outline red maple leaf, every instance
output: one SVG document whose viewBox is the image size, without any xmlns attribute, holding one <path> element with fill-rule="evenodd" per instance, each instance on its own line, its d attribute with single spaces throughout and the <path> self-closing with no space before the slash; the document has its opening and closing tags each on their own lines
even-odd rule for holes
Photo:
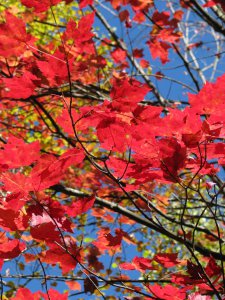
<svg viewBox="0 0 225 300">
<path fill-rule="evenodd" d="M 45 293 L 44 298 L 46 300 L 50 299 L 48 298 L 53 299 L 68 300 L 68 292 L 66 292 L 62 294 L 57 290 L 50 288 L 48 291 L 48 295 L 47 296 Z"/>
<path fill-rule="evenodd" d="M 159 263 L 165 267 L 166 268 L 174 267 L 175 266 L 179 264 L 180 263 L 177 259 L 177 253 L 158 253 L 158 254 L 154 256 L 153 260 Z"/>
<path fill-rule="evenodd" d="M 68 69 L 65 58 L 65 54 L 61 52 L 57 49 L 51 56 L 46 55 L 44 60 L 40 60 L 36 61 L 36 64 L 38 68 L 41 72 L 45 79 L 49 84 L 51 86 L 59 85 L 63 83 L 68 81 Z M 68 62 L 70 71 L 72 67 L 72 63 L 73 59 L 69 59 Z"/>
<path fill-rule="evenodd" d="M 21 287 L 17 289 L 16 294 L 15 296 L 10 299 L 15 300 L 28 300 L 26 299 L 38 300 L 42 299 L 47 300 L 50 298 L 51 299 L 55 299 L 68 300 L 68 292 L 62 294 L 58 291 L 53 289 L 52 288 L 48 289 L 48 294 L 42 293 L 44 292 L 38 291 L 33 293 L 27 288 L 23 288 Z"/>
<path fill-rule="evenodd" d="M 120 249 L 122 240 L 124 237 L 126 241 L 127 239 L 127 235 L 124 231 L 120 229 L 116 229 L 115 231 L 115 235 L 113 236 L 111 233 L 109 228 L 108 227 L 106 228 L 104 227 L 98 231 L 98 238 L 93 244 L 103 252 L 105 250 L 109 250 L 107 251 L 113 250 Z"/>
<path fill-rule="evenodd" d="M 15 211 L 11 209 L 7 209 L 0 207 L 0 225 L 4 230 L 11 231 L 25 230 L 28 226 L 28 221 L 29 217 L 25 215 L 20 211 Z"/>
<path fill-rule="evenodd" d="M 115 50 L 111 52 L 111 57 L 113 58 L 114 62 L 118 64 L 118 63 L 122 63 L 123 61 L 123 64 L 126 59 L 126 55 L 127 55 L 126 51 L 125 51 L 120 48 L 116 48 Z"/>
<path fill-rule="evenodd" d="M 145 273 L 146 270 L 153 270 L 156 268 L 152 266 L 152 260 L 147 258 L 139 257 L 134 257 L 134 258 L 131 263 L 121 263 L 119 267 L 125 270 L 137 270 L 143 273 Z"/>
<path fill-rule="evenodd" d="M 82 9 L 89 5 L 92 5 L 93 4 L 93 0 L 80 0 L 79 3 L 79 8 Z"/>
<path fill-rule="evenodd" d="M 6 58 L 8 58 L 12 56 L 19 56 L 24 53 L 27 47 L 26 44 L 27 42 L 31 42 L 31 36 L 26 33 L 26 29 L 25 24 L 22 19 L 18 18 L 6 10 L 5 13 L 5 23 L 0 24 L 0 56 L 2 56 Z"/>
<path fill-rule="evenodd" d="M 135 109 L 136 108 L 138 103 L 143 100 L 145 96 L 150 90 L 150 89 L 147 85 L 140 82 L 134 79 L 130 79 L 126 77 L 118 78 L 114 77 L 112 81 L 113 86 L 111 90 L 110 94 L 112 101 L 112 108 L 118 111 L 124 112 L 129 111 L 129 112 Z"/>
<path fill-rule="evenodd" d="M 153 285 L 149 285 L 147 286 L 150 292 L 153 293 L 154 296 L 158 297 L 163 300 L 172 300 L 170 299 L 177 300 L 182 300 L 186 299 L 186 292 L 185 288 L 181 289 L 169 284 L 168 284 L 164 286 L 160 286 L 159 284 L 155 284 Z"/>
<path fill-rule="evenodd" d="M 71 242 L 73 243 L 67 244 L 67 249 L 69 253 L 64 249 L 64 244 L 62 244 L 62 248 L 61 246 L 54 243 L 49 245 L 49 249 L 44 253 L 43 251 L 40 255 L 41 262 L 45 262 L 45 263 L 54 265 L 58 263 L 60 266 L 62 270 L 63 274 L 67 273 L 73 270 L 76 266 L 79 260 L 80 261 L 81 261 L 81 257 L 80 255 L 81 249 L 76 246 L 75 242 Z M 67 239 L 65 242 L 67 243 Z"/>
<path fill-rule="evenodd" d="M 189 94 L 189 102 L 191 106 L 195 109 L 196 113 L 207 115 L 215 114 L 220 120 L 223 119 L 223 113 L 225 109 L 225 95 L 224 91 L 225 81 L 225 75 L 223 75 L 217 79 L 215 83 L 207 82 L 201 90 L 197 95 L 191 94 Z"/>
<path fill-rule="evenodd" d="M 2 80 L 5 86 L 4 92 L 3 96 L 9 98 L 20 99 L 27 98 L 34 94 L 36 87 L 37 89 L 37 84 L 38 78 L 34 75 L 28 71 L 25 71 L 22 76 L 18 77 L 8 78 L 3 78 Z"/>
<path fill-rule="evenodd" d="M 10 136 L 7 143 L 2 147 L 4 148 L 0 150 L 0 165 L 6 165 L 9 169 L 18 168 L 22 166 L 27 166 L 36 161 L 40 158 L 40 143 L 37 141 L 29 144 L 24 142 L 22 139 L 19 139 L 13 136 Z"/>
<path fill-rule="evenodd" d="M 132 263 L 126 262 L 124 263 L 122 263 L 118 266 L 121 266 L 119 267 L 125 270 L 136 270 L 136 266 Z"/>
<path fill-rule="evenodd" d="M 3 173 L 1 177 L 1 181 L 2 181 L 4 185 L 3 189 L 6 191 L 9 191 L 15 194 L 19 194 L 23 197 L 27 195 L 29 191 L 30 191 L 34 190 L 33 185 L 30 179 L 30 178 L 19 172 L 15 173 L 7 172 L 8 173 Z"/>
<path fill-rule="evenodd" d="M 33 187 L 33 190 L 42 190 L 46 188 L 59 182 L 63 175 L 66 169 L 73 164 L 77 164 L 81 163 L 84 157 L 83 151 L 75 148 L 67 150 L 63 155 L 62 154 L 58 159 L 50 155 L 44 155 L 38 160 L 37 164 L 33 169 L 31 173 L 29 178 L 30 182 Z"/>
<path fill-rule="evenodd" d="M 36 300 L 40 300 L 44 295 L 45 294 L 39 291 L 32 293 L 28 288 L 20 287 L 19 287 L 16 292 L 16 295 L 10 299 L 15 300 L 25 300 L 29 299 Z"/>
<path fill-rule="evenodd" d="M 118 120 L 116 117 L 111 117 L 111 119 L 108 115 L 108 118 L 102 118 L 102 121 L 100 121 L 97 127 L 97 134 L 102 147 L 106 149 L 113 150 L 111 149 L 116 150 L 120 152 L 123 152 L 128 148 L 129 144 L 129 136 L 128 134 L 129 130 L 129 126 L 123 122 Z"/>
<path fill-rule="evenodd" d="M 169 51 L 169 50 L 171 47 L 167 42 L 161 41 L 155 38 L 153 38 L 148 42 L 147 43 L 148 45 L 153 59 L 160 58 L 162 64 L 169 62 L 169 57 L 168 59 Z"/>
<path fill-rule="evenodd" d="M 77 53 L 82 54 L 80 53 L 85 54 L 85 50 L 89 55 L 91 54 L 95 54 L 94 45 L 92 39 L 94 35 L 92 32 L 92 28 L 94 20 L 95 14 L 91 13 L 84 16 L 80 19 L 78 23 L 71 19 L 67 24 L 66 30 L 63 35 L 63 38 L 65 42 L 73 40 L 75 48 Z"/>
<path fill-rule="evenodd" d="M 73 202 L 71 205 L 66 207 L 66 212 L 69 216 L 74 217 L 83 213 L 89 210 L 93 205 L 95 200 L 95 196 L 90 196 L 92 197 L 87 197 L 82 199 L 78 199 L 78 200 Z"/>
<path fill-rule="evenodd" d="M 53 242 L 51 243 L 58 242 L 59 244 L 60 240 L 60 233 L 57 228 L 56 225 L 51 222 L 47 222 L 49 223 L 38 224 L 37 226 L 31 227 L 30 232 L 31 236 L 35 239 L 40 241 Z"/>
<path fill-rule="evenodd" d="M 11 259 L 19 256 L 24 249 L 26 248 L 24 243 L 21 242 L 15 239 L 10 239 L 3 233 L 1 233 L 0 246 L 0 258 L 3 259 Z"/>
<path fill-rule="evenodd" d="M 161 159 L 161 167 L 164 173 L 164 178 L 169 180 L 176 181 L 177 179 L 177 174 L 178 170 L 184 167 L 187 153 L 186 152 L 186 147 L 185 147 L 175 139 L 171 138 L 169 139 L 160 139 L 159 142 L 159 159 Z"/>
<path fill-rule="evenodd" d="M 205 269 L 206 274 L 210 277 L 217 276 L 219 275 L 222 276 L 221 271 L 221 267 L 218 265 L 213 257 L 212 256 L 209 260 Z"/>
<path fill-rule="evenodd" d="M 63 1 L 61 0 L 29 0 L 21 0 L 21 3 L 27 7 L 30 8 L 34 8 L 34 12 L 38 13 L 43 12 L 49 9 L 50 7 L 55 5 Z"/>
</svg>

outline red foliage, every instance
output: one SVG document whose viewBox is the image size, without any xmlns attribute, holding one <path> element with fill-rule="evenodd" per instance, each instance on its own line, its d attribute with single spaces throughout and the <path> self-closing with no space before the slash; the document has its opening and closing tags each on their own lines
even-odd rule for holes
<svg viewBox="0 0 225 300">
<path fill-rule="evenodd" d="M 189 105 L 181 104 L 182 109 L 176 104 L 156 102 L 159 107 L 147 100 L 150 94 L 158 97 L 155 85 L 147 79 L 152 75 L 146 51 L 140 47 L 126 47 L 100 15 L 98 11 L 89 13 L 84 10 L 80 19 L 71 18 L 65 26 L 57 24 L 52 7 L 58 5 L 63 0 L 20 0 L 27 10 L 21 13 L 23 18 L 15 16 L 16 9 L 5 10 L 0 28 L 0 67 L 1 71 L 0 92 L 1 135 L 0 162 L 0 267 L 8 260 L 21 257 L 28 263 L 35 261 L 41 265 L 46 292 L 32 292 L 23 286 L 13 290 L 11 299 L 68 299 L 68 292 L 62 294 L 53 289 L 48 289 L 45 265 L 58 266 L 63 275 L 69 277 L 68 287 L 74 290 L 81 290 L 81 286 L 73 281 L 74 270 L 79 265 L 78 278 L 84 274 L 83 292 L 93 294 L 102 293 L 100 283 L 105 282 L 104 288 L 110 284 L 141 295 L 147 299 L 178 300 L 210 300 L 211 295 L 224 294 L 223 245 L 224 240 L 223 227 L 224 204 L 217 206 L 224 193 L 224 186 L 218 172 L 225 166 L 225 125 L 224 121 L 225 101 L 225 74 L 218 78 L 214 83 L 208 81 L 198 93 L 189 95 Z M 182 1 L 180 10 L 159 12 L 155 7 L 154 1 L 134 0 L 111 0 L 111 4 L 128 33 L 135 22 L 142 23 L 149 18 L 151 22 L 151 31 L 143 42 L 149 47 L 152 59 L 159 58 L 162 64 L 169 62 L 169 50 L 180 54 L 179 45 L 182 35 L 179 29 L 179 24 L 189 6 L 189 1 Z M 51 42 L 39 41 L 28 32 L 32 31 L 28 25 L 29 18 L 42 24 L 63 29 Z M 105 38 L 98 45 L 95 40 L 99 40 L 98 34 L 92 30 L 96 15 L 111 35 L 111 39 Z M 120 265 L 116 278 L 103 279 L 112 273 L 111 264 L 107 270 L 99 256 L 115 256 L 117 260 L 113 267 Z M 143 278 L 138 285 L 132 284 L 132 277 L 121 276 L 121 271 L 140 271 Z M 122 259 L 123 249 L 146 252 L 144 256 L 135 256 L 130 262 Z M 157 239 L 148 244 L 153 230 L 163 235 L 165 244 L 170 243 L 169 251 L 163 252 L 164 246 Z M 219 5 L 225 11 L 223 1 L 206 1 L 202 9 Z M 151 274 L 155 276 L 157 272 L 166 278 L 162 283 L 148 280 Z M 80 0 L 79 10 L 93 5 L 93 0 Z M 205 43 L 195 42 L 184 48 L 192 51 Z M 94 233 L 88 229 L 83 229 L 90 219 L 94 221 Z M 183 244 L 180 254 L 173 249 L 176 242 Z M 55 24 L 48 23 L 47 12 L 52 12 Z M 153 73 L 159 79 L 167 78 L 159 71 Z M 207 216 L 210 229 L 206 228 L 203 221 Z M 151 254 L 153 246 L 157 248 L 157 253 Z M 182 253 L 189 257 L 181 261 Z M 201 237 L 206 236 L 209 247 Z M 219 210 L 220 215 L 218 221 L 215 217 Z M 97 275 L 101 270 L 105 271 L 104 275 Z M 143 76 L 141 81 L 134 76 Z M 200 208 L 194 205 L 199 200 Z M 217 250 L 212 250 L 215 241 Z M 141 292 L 140 283 L 146 292 Z M 144 232 L 145 242 L 140 236 Z M 129 285 L 124 283 L 128 277 Z M 138 70 L 136 75 L 132 67 Z"/>
<path fill-rule="evenodd" d="M 47 10 L 52 6 L 57 4 L 61 2 L 63 0 L 45 0 L 41 1 L 35 0 L 21 0 L 21 3 L 29 8 L 34 8 L 34 11 L 37 13 L 43 12 Z"/>
</svg>

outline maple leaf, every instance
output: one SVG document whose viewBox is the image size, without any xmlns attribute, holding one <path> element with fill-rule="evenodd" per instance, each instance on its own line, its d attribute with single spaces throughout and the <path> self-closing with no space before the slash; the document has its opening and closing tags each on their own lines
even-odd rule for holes
<svg viewBox="0 0 225 300">
<path fill-rule="evenodd" d="M 200 116 L 195 116 L 195 112 L 193 111 L 191 112 L 185 108 L 183 111 L 182 111 L 178 109 L 172 109 L 168 108 L 168 113 L 165 117 L 161 118 L 160 122 L 161 126 L 159 127 L 156 120 L 159 119 L 155 113 L 154 116 L 155 122 L 153 123 L 157 129 L 155 130 L 157 130 L 155 134 L 157 136 L 167 137 L 169 138 L 174 137 L 178 140 L 181 140 L 182 134 L 193 134 L 198 131 L 201 130 L 202 123 L 199 117 Z M 160 130 L 162 127 L 162 131 Z M 193 121 L 194 118 L 194 123 Z"/>
<path fill-rule="evenodd" d="M 9 98 L 20 99 L 27 98 L 34 94 L 35 90 L 37 86 L 35 81 L 38 81 L 38 78 L 34 75 L 28 71 L 25 71 L 22 76 L 18 77 L 8 78 L 3 78 L 2 80 L 5 85 L 4 94 L 5 97 Z"/>
<path fill-rule="evenodd" d="M 53 288 L 48 289 L 48 294 L 44 294 L 43 292 L 39 291 L 32 293 L 28 288 L 24 288 L 20 287 L 19 289 L 18 287 L 15 297 L 10 298 L 13 300 L 25 300 L 29 299 L 36 300 L 45 299 L 43 300 L 48 300 L 49 298 L 54 299 L 58 298 L 64 300 L 68 300 L 68 292 L 67 292 L 63 294 L 59 293 L 57 290 L 51 289 Z"/>
<path fill-rule="evenodd" d="M 89 5 L 92 5 L 93 4 L 93 0 L 80 0 L 79 3 L 79 8 L 82 9 Z"/>
<path fill-rule="evenodd" d="M 46 300 L 50 299 L 48 298 L 53 299 L 68 300 L 68 292 L 66 292 L 62 294 L 57 290 L 50 288 L 48 291 L 48 295 L 44 294 L 46 295 L 43 295 L 45 300 Z"/>
<path fill-rule="evenodd" d="M 26 33 L 26 28 L 25 24 L 22 19 L 18 18 L 6 10 L 5 13 L 5 23 L 0 24 L 0 56 L 2 56 L 6 58 L 8 58 L 12 56 L 18 56 L 22 54 L 23 54 L 27 47 L 26 44 L 27 42 L 31 43 L 33 41 L 32 40 L 31 36 Z"/>
<path fill-rule="evenodd" d="M 60 112 L 62 113 L 57 117 L 57 123 L 64 129 L 66 133 L 70 135 L 74 135 L 74 129 L 72 125 L 72 124 L 68 110 L 69 109 L 64 109 Z M 81 117 L 74 109 L 71 114 L 71 116 L 73 120 L 74 123 Z M 84 129 L 81 125 L 80 127 L 81 122 L 78 122 L 76 125 L 76 130 L 84 130 Z"/>
<path fill-rule="evenodd" d="M 4 185 L 3 189 L 6 191 L 9 191 L 15 194 L 19 194 L 23 197 L 25 197 L 28 193 L 30 191 L 34 190 L 33 185 L 30 179 L 30 178 L 19 172 L 15 173 L 7 172 L 9 173 L 3 173 L 1 177 L 1 180 Z"/>
<path fill-rule="evenodd" d="M 164 178 L 166 179 L 173 180 L 171 181 L 177 180 L 177 172 L 179 169 L 184 167 L 187 153 L 186 152 L 186 147 L 185 147 L 175 139 L 162 139 L 160 140 L 159 141 L 159 146 L 160 152 L 159 157 L 161 160 L 161 167 L 164 173 Z"/>
<path fill-rule="evenodd" d="M 81 260 L 80 251 L 80 247 L 79 249 L 73 241 L 68 247 L 68 249 L 71 254 L 66 253 L 66 251 L 58 245 L 54 243 L 49 245 L 50 250 L 47 250 L 44 254 L 43 251 L 40 255 L 41 262 L 45 262 L 45 263 L 54 265 L 58 263 L 60 266 L 62 270 L 63 274 L 65 274 L 69 272 L 75 268 L 77 264 L 77 262 Z"/>
<path fill-rule="evenodd" d="M 174 267 L 175 266 L 179 264 L 180 263 L 177 259 L 177 253 L 158 253 L 158 254 L 154 256 L 153 260 L 159 263 L 165 267 L 166 268 Z"/>
<path fill-rule="evenodd" d="M 57 175 L 60 173 L 58 172 L 63 173 L 70 165 L 75 164 L 79 164 L 84 159 L 84 155 L 83 151 L 75 148 L 73 149 L 69 149 L 44 170 L 40 173 L 40 178 L 51 177 L 54 181 L 53 177 L 56 177 L 57 179 Z"/>
<path fill-rule="evenodd" d="M 16 193 L 20 193 L 25 196 L 30 191 L 39 191 L 44 189 L 59 182 L 63 175 L 65 171 L 70 165 L 74 164 L 78 164 L 83 161 L 84 156 L 83 151 L 75 148 L 67 150 L 64 154 L 57 158 L 51 155 L 42 155 L 35 166 L 32 170 L 29 177 L 24 175 L 20 173 L 3 173 L 2 177 L 2 181 L 4 184 L 4 189 L 11 192 Z"/>
<path fill-rule="evenodd" d="M 155 10 L 153 14 L 152 18 L 155 24 L 156 24 L 161 27 L 165 27 L 166 26 L 171 25 L 171 23 L 169 19 L 170 19 L 170 13 L 167 11 L 160 12 L 157 10 Z"/>
<path fill-rule="evenodd" d="M 81 199 L 79 199 L 71 204 L 71 205 L 66 207 L 66 212 L 69 216 L 74 217 L 83 213 L 89 210 L 94 205 L 95 197 L 96 196 L 90 196 L 92 197 L 88 197 Z"/>
<path fill-rule="evenodd" d="M 111 52 L 111 56 L 113 59 L 115 63 L 120 63 L 125 61 L 126 59 L 126 51 L 125 51 L 120 48 L 116 48 L 115 50 Z"/>
<path fill-rule="evenodd" d="M 127 176 L 126 173 L 124 175 L 124 171 L 130 171 L 129 162 L 125 160 L 120 159 L 115 157 L 110 157 L 107 162 L 107 164 L 108 168 L 113 170 L 113 173 L 115 177 L 119 178 L 123 175 L 124 180 Z"/>
<path fill-rule="evenodd" d="M 136 270 L 136 266 L 132 263 L 128 263 L 124 262 L 126 263 L 122 263 L 118 266 L 121 266 L 119 267 L 125 270 Z"/>
<path fill-rule="evenodd" d="M 121 244 L 122 239 L 122 235 L 119 233 L 118 233 L 114 236 L 110 233 L 106 234 L 105 236 L 108 243 L 107 246 L 112 247 L 110 246 L 114 247 L 122 245 Z"/>
<path fill-rule="evenodd" d="M 60 52 L 57 48 L 56 50 L 51 56 L 47 56 L 46 55 L 45 60 L 40 60 L 36 61 L 36 65 L 37 65 L 39 71 L 41 71 L 42 75 L 49 84 L 51 86 L 59 85 L 63 83 L 68 81 L 68 68 L 69 67 L 71 71 L 72 67 L 73 58 L 67 60 L 68 63 L 68 67 L 67 65 L 65 58 L 65 54 Z"/>
<path fill-rule="evenodd" d="M 69 232 L 72 232 L 70 226 L 71 225 L 69 221 L 65 216 L 65 206 L 63 205 L 59 202 L 55 201 L 49 197 L 45 197 L 41 198 L 38 197 L 38 202 L 34 205 L 30 205 L 27 209 L 27 213 L 30 217 L 30 224 L 31 226 L 35 226 L 40 225 L 44 223 L 48 223 L 52 222 L 53 224 L 57 224 L 58 227 L 63 229 Z"/>
<path fill-rule="evenodd" d="M 167 11 L 160 12 L 157 10 L 155 10 L 153 14 L 152 19 L 155 22 L 153 23 L 158 25 L 157 27 L 163 30 L 164 29 L 173 29 L 177 27 L 178 26 L 178 22 L 182 19 L 183 13 L 183 11 L 182 10 L 178 10 L 174 12 L 173 16 L 174 17 L 170 19 L 170 13 Z"/>
<path fill-rule="evenodd" d="M 137 11 L 135 14 L 135 15 L 132 20 L 139 23 L 143 23 L 144 22 L 146 18 L 144 14 L 145 13 L 140 12 L 142 11 Z"/>
<path fill-rule="evenodd" d="M 128 21 L 129 19 L 129 17 L 130 15 L 128 10 L 122 10 L 124 11 L 120 11 L 119 16 L 121 22 Z"/>
<path fill-rule="evenodd" d="M 142 58 L 143 56 L 143 49 L 139 49 L 135 48 L 134 50 L 133 48 L 133 56 L 136 58 Z"/>
<path fill-rule="evenodd" d="M 133 258 L 132 263 L 137 267 L 135 268 L 141 272 L 145 272 L 147 270 L 152 270 L 156 269 L 152 266 L 152 260 L 147 258 L 139 257 L 134 257 L 134 260 Z"/>
<path fill-rule="evenodd" d="M 14 212 L 18 212 L 24 205 L 27 201 L 28 200 L 25 196 L 26 193 L 20 192 L 16 192 L 18 193 L 11 193 L 6 196 L 4 200 L 4 208 L 8 210 L 13 210 Z"/>
<path fill-rule="evenodd" d="M 89 54 L 95 54 L 94 45 L 92 39 L 94 35 L 92 32 L 92 26 L 94 21 L 95 13 L 91 13 L 84 16 L 80 19 L 78 23 L 71 19 L 67 24 L 67 26 L 62 38 L 63 38 L 65 42 L 68 40 L 70 41 L 73 40 L 75 49 L 77 53 L 85 55 L 85 52 Z"/>
<path fill-rule="evenodd" d="M 176 300 L 182 300 L 186 299 L 186 293 L 185 289 L 180 289 L 172 285 L 168 284 L 164 286 L 160 286 L 159 284 L 155 284 L 153 285 L 149 285 L 147 286 L 150 292 L 154 294 L 153 295 L 160 298 L 161 299 L 165 300 L 169 300 L 171 299 L 171 295 L 173 295 L 173 299 Z"/>
<path fill-rule="evenodd" d="M 152 266 L 152 260 L 150 259 L 145 258 L 141 257 L 134 257 L 134 258 L 131 263 L 121 263 L 119 267 L 125 270 L 137 270 L 143 273 L 145 273 L 146 270 L 152 270 L 156 269 Z"/>
<path fill-rule="evenodd" d="M 26 299 L 40 300 L 43 295 L 44 297 L 44 294 L 42 292 L 38 291 L 33 293 L 27 288 L 23 287 L 19 287 L 16 292 L 16 295 L 10 299 L 15 300 L 28 300 Z"/>
<path fill-rule="evenodd" d="M 11 259 L 19 256 L 24 249 L 25 251 L 25 244 L 15 239 L 9 239 L 5 234 L 3 243 L 3 236 L 1 236 L 0 245 L 0 258 L 3 259 Z"/>
<path fill-rule="evenodd" d="M 129 135 L 127 134 L 129 131 L 129 126 L 127 126 L 124 122 L 120 121 L 120 122 L 114 117 L 107 117 L 109 118 L 105 118 L 100 121 L 96 129 L 97 129 L 97 134 L 102 147 L 106 149 L 113 150 L 111 149 L 116 150 L 120 152 L 124 152 L 129 146 Z"/>
<path fill-rule="evenodd" d="M 191 290 L 192 288 L 192 286 L 196 286 L 196 284 L 201 283 L 205 280 L 200 279 L 196 280 L 187 275 L 179 274 L 172 274 L 171 278 L 171 282 L 176 284 L 180 286 L 189 286 Z"/>
<path fill-rule="evenodd" d="M 210 277 L 214 276 L 221 275 L 221 267 L 218 265 L 213 257 L 212 256 L 209 260 L 205 269 L 206 274 Z"/>
<path fill-rule="evenodd" d="M 114 77 L 112 81 L 112 86 L 113 84 L 110 94 L 110 96 L 112 100 L 112 108 L 118 111 L 125 112 L 134 110 L 137 106 L 138 103 L 143 100 L 145 96 L 150 90 L 150 89 L 147 85 L 140 82 L 134 79 L 130 79 L 126 77 L 122 78 L 116 78 Z"/>
<path fill-rule="evenodd" d="M 97 247 L 95 247 L 92 243 L 88 248 L 89 254 L 87 255 L 87 259 L 90 267 L 94 268 L 96 272 L 100 272 L 99 271 L 104 269 L 104 267 L 103 263 L 98 260 L 98 257 L 101 253 Z"/>
<path fill-rule="evenodd" d="M 202 129 L 206 136 L 206 138 L 210 140 L 211 139 L 217 137 L 223 136 L 224 134 L 223 122 L 217 122 L 217 120 L 214 121 L 213 115 L 212 117 L 209 117 L 208 120 L 204 120 L 202 124 Z"/>
<path fill-rule="evenodd" d="M 75 148 L 68 150 L 58 158 L 56 158 L 50 155 L 42 155 L 33 169 L 30 175 L 30 181 L 33 186 L 33 190 L 42 190 L 46 188 L 59 182 L 67 168 L 72 165 L 81 163 L 84 158 L 83 151 Z"/>
<path fill-rule="evenodd" d="M 99 284 L 97 278 L 93 276 L 88 276 L 90 277 L 85 278 L 84 283 L 84 291 L 87 292 L 85 293 L 90 292 L 90 294 L 93 294 L 95 290 L 96 290 Z"/>
<path fill-rule="evenodd" d="M 40 143 L 37 141 L 29 144 L 25 143 L 22 139 L 19 139 L 13 136 L 10 136 L 7 142 L 0 151 L 0 164 L 2 164 L 6 165 L 10 169 L 14 168 L 18 168 L 22 166 L 27 166 L 36 161 L 40 158 Z"/>
<path fill-rule="evenodd" d="M 123 236 L 124 232 L 122 230 L 118 229 L 115 230 L 115 236 L 112 235 L 109 228 L 102 228 L 102 229 L 98 231 L 98 239 L 94 242 L 93 243 L 97 248 L 101 249 L 102 253 L 105 250 L 109 250 L 107 251 L 113 250 L 120 249 Z"/>
<path fill-rule="evenodd" d="M 26 216 L 20 211 L 15 211 L 11 209 L 7 209 L 0 207 L 0 225 L 4 230 L 11 231 L 25 230 L 28 226 L 28 218 L 30 218 Z"/>
<path fill-rule="evenodd" d="M 21 0 L 21 3 L 27 7 L 30 8 L 34 8 L 34 12 L 37 13 L 43 12 L 49 9 L 50 7 L 55 5 L 63 1 L 61 0 L 40 0 L 42 1 L 36 0 Z"/>
<path fill-rule="evenodd" d="M 61 231 L 73 232 L 71 228 L 71 223 L 64 215 L 65 211 L 61 205 L 56 203 L 50 199 L 41 200 L 41 204 L 34 206 L 30 206 L 27 211 L 30 217 L 30 225 L 31 227 L 30 232 L 33 238 L 37 240 L 43 240 L 47 242 L 50 242 L 54 243 L 55 241 L 60 242 L 61 235 Z"/>
<path fill-rule="evenodd" d="M 149 46 L 150 52 L 153 58 L 153 59 L 160 58 L 162 64 L 169 62 L 169 58 L 168 57 L 169 53 L 169 49 L 172 47 L 166 42 L 162 41 L 155 39 L 157 38 L 152 38 L 151 40 L 147 42 L 148 46 Z"/>
<path fill-rule="evenodd" d="M 60 234 L 56 226 L 56 225 L 51 222 L 47 222 L 49 223 L 38 224 L 37 226 L 31 227 L 30 232 L 31 236 L 35 239 L 40 241 L 53 242 L 51 243 L 58 242 L 59 244 L 60 240 Z"/>
<path fill-rule="evenodd" d="M 174 32 L 173 29 L 164 29 L 160 30 L 160 32 L 156 34 L 157 39 L 160 39 L 165 42 L 172 43 L 178 42 L 181 36 L 182 35 L 178 32 Z"/>
<path fill-rule="evenodd" d="M 191 278 L 195 280 L 204 279 L 204 274 L 202 272 L 202 268 L 201 270 L 200 266 L 196 265 L 190 261 L 188 259 L 187 264 L 187 272 L 190 274 Z"/>
<path fill-rule="evenodd" d="M 189 94 L 189 102 L 192 108 L 195 109 L 196 113 L 209 115 L 214 114 L 221 118 L 223 114 L 223 112 L 225 108 L 225 95 L 224 91 L 225 81 L 225 75 L 223 75 L 217 79 L 215 83 L 213 83 L 207 82 L 201 90 L 197 95 L 191 94 Z"/>
</svg>

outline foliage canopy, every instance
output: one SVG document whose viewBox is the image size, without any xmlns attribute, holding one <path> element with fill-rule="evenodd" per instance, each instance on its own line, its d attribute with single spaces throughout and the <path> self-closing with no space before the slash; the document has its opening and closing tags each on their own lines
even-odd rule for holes
<svg viewBox="0 0 225 300">
<path fill-rule="evenodd" d="M 224 197 L 225 135 L 225 81 L 223 51 L 225 32 L 225 8 L 223 0 L 206 1 L 188 0 L 173 1 L 117 0 L 104 1 L 84 0 L 77 1 L 65 0 L 10 0 L 0 5 L 1 16 L 0 25 L 0 185 L 0 274 L 1 299 L 105 299 L 125 299 L 198 300 L 225 299 Z"/>
</svg>

